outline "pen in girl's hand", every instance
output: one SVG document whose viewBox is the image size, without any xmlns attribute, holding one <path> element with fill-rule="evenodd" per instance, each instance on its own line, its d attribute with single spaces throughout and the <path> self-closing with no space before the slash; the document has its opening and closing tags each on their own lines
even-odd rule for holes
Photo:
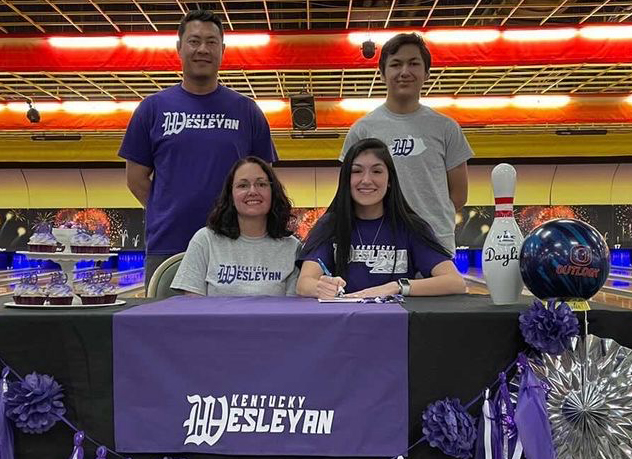
<svg viewBox="0 0 632 459">
<path fill-rule="evenodd" d="M 322 260 L 320 258 L 316 258 L 319 265 L 323 272 L 326 276 L 333 277 L 332 273 L 329 270 Z M 338 297 L 342 297 L 345 293 L 345 291 L 343 287 L 339 285 L 338 288 L 336 295 Z"/>
</svg>

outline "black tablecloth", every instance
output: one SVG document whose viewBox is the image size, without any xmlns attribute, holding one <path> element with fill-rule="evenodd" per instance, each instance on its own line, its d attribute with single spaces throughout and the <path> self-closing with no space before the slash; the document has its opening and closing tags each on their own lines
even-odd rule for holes
<svg viewBox="0 0 632 459">
<path fill-rule="evenodd" d="M 488 296 L 460 295 L 447 297 L 409 299 L 404 306 L 409 312 L 409 345 L 410 443 L 421 437 L 421 414 L 428 403 L 447 397 L 458 397 L 464 402 L 471 400 L 496 379 L 497 374 L 514 360 L 518 352 L 526 348 L 519 331 L 517 318 L 520 310 L 524 309 L 530 300 L 524 297 L 522 306 L 492 306 Z M 81 310 L 30 310 L 0 307 L 0 356 L 15 370 L 23 376 L 32 371 L 52 375 L 63 385 L 68 419 L 100 442 L 113 447 L 112 360 L 112 314 L 147 300 L 130 300 L 126 306 Z M 65 424 L 59 423 L 43 435 L 28 435 L 16 431 L 16 459 L 66 458 L 70 455 L 73 434 Z M 626 347 L 632 347 L 632 312 L 602 305 L 593 305 L 593 310 L 588 312 L 589 332 L 598 336 L 612 338 Z M 410 458 L 446 458 L 437 450 L 421 444 L 410 451 Z M 94 449 L 86 441 L 86 458 L 94 457 Z M 176 455 L 194 459 L 210 456 L 196 454 Z M 133 455 L 135 459 L 156 458 L 158 455 Z M 11 299 L 3 296 L 0 305 Z"/>
</svg>

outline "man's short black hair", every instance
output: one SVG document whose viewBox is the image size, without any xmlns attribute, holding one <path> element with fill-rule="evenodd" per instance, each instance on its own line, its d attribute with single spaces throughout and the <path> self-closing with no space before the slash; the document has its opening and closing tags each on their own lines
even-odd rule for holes
<svg viewBox="0 0 632 459">
<path fill-rule="evenodd" d="M 218 28 L 223 42 L 224 35 L 223 26 L 220 17 L 213 12 L 208 10 L 192 10 L 187 13 L 181 21 L 178 27 L 178 36 L 181 40 L 185 30 L 187 24 L 192 21 L 211 22 L 215 24 Z"/>
<path fill-rule="evenodd" d="M 379 62 L 379 69 L 381 74 L 384 75 L 385 71 L 386 62 L 389 56 L 395 54 L 401 46 L 408 44 L 412 44 L 418 47 L 425 66 L 426 73 L 429 74 L 431 65 L 431 55 L 423 39 L 417 33 L 400 33 L 387 41 L 382 47 Z"/>
</svg>

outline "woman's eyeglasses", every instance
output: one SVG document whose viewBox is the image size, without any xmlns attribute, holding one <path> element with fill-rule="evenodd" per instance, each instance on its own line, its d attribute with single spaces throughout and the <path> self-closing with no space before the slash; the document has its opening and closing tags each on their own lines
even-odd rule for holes
<svg viewBox="0 0 632 459">
<path fill-rule="evenodd" d="M 241 181 L 235 184 L 234 187 L 237 191 L 241 192 L 245 192 L 250 190 L 254 186 L 255 190 L 259 191 L 263 191 L 269 189 L 271 185 L 269 181 L 263 180 L 257 180 L 253 183 L 246 181 Z"/>
</svg>

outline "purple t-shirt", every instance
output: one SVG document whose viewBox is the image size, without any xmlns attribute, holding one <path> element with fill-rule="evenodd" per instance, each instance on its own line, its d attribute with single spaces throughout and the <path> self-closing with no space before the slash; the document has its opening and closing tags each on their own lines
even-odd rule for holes
<svg viewBox="0 0 632 459">
<path fill-rule="evenodd" d="M 344 291 L 351 293 L 367 288 L 384 284 L 402 278 L 416 278 L 418 273 L 425 277 L 431 277 L 431 270 L 438 264 L 451 258 L 426 245 L 423 241 L 412 234 L 401 223 L 396 230 L 398 234 L 394 235 L 388 219 L 367 220 L 355 219 L 355 224 L 352 230 L 350 260 L 347 274 L 345 278 L 347 284 Z M 331 272 L 335 275 L 334 243 L 327 241 L 309 252 L 303 250 L 298 257 L 298 264 L 305 260 L 316 261 L 319 257 Z"/>
<path fill-rule="evenodd" d="M 206 219 L 220 193 L 227 174 L 237 160 L 249 155 L 257 156 L 268 162 L 276 162 L 277 156 L 266 118 L 253 100 L 223 86 L 206 95 L 195 95 L 184 90 L 179 84 L 144 99 L 132 116 L 119 152 L 120 157 L 154 169 L 152 187 L 146 209 L 146 245 L 148 255 L 173 254 L 185 251 L 189 241 L 195 232 L 205 225 Z"/>
</svg>

